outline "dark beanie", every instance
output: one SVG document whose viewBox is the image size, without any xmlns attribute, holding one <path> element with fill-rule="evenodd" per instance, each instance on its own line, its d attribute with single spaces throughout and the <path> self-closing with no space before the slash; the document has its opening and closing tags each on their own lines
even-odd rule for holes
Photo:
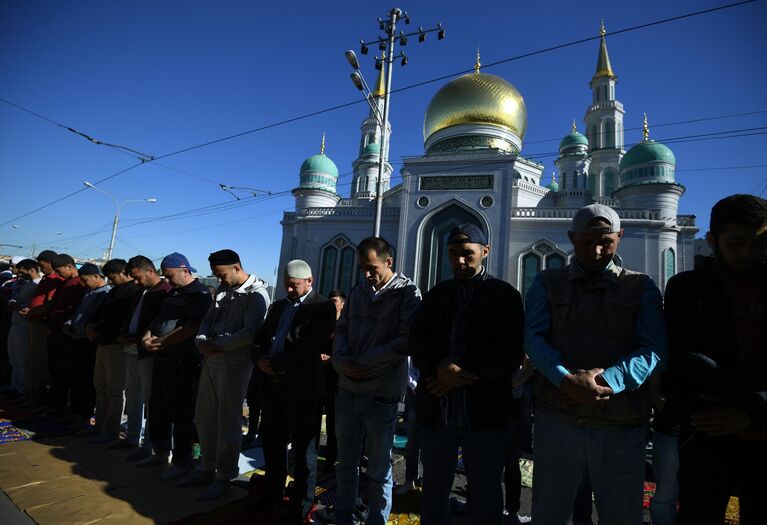
<svg viewBox="0 0 767 525">
<path fill-rule="evenodd" d="M 51 262 L 52 267 L 55 268 L 63 267 L 69 265 L 75 266 L 75 261 L 70 255 L 66 254 L 57 254 Z"/>
<path fill-rule="evenodd" d="M 211 253 L 208 259 L 211 266 L 240 264 L 240 258 L 238 254 L 234 251 L 229 249 L 225 249 L 215 252 Z"/>
<path fill-rule="evenodd" d="M 43 250 L 38 254 L 36 258 L 38 262 L 42 260 L 47 262 L 52 263 L 54 259 L 58 254 L 55 252 L 51 250 Z"/>
<path fill-rule="evenodd" d="M 101 271 L 100 271 L 99 267 L 94 264 L 90 263 L 85 263 L 79 268 L 78 273 L 80 276 L 89 275 L 101 275 Z"/>
</svg>

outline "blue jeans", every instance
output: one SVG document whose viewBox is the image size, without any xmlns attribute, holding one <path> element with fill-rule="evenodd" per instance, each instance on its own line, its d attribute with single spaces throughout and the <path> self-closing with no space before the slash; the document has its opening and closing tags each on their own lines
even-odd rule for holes
<svg viewBox="0 0 767 525">
<path fill-rule="evenodd" d="M 501 479 L 507 448 L 506 431 L 505 427 L 494 430 L 479 430 L 471 431 L 466 427 L 445 427 L 441 420 L 433 427 L 420 425 L 423 472 L 423 491 L 421 501 L 421 524 L 426 525 L 443 525 L 451 522 L 448 506 L 449 497 L 453 482 L 457 458 L 458 447 L 462 446 L 467 481 L 471 494 L 474 521 L 483 525 L 501 525 L 503 521 L 503 500 Z"/>
<path fill-rule="evenodd" d="M 535 418 L 532 518 L 533 523 L 552 525 L 565 525 L 570 519 L 579 486 L 586 466 L 590 475 L 599 522 L 613 525 L 642 525 L 643 484 L 645 471 L 644 460 L 646 429 L 643 425 L 631 427 L 599 428 L 579 427 L 569 424 L 556 415 L 539 410 Z"/>
<path fill-rule="evenodd" d="M 351 525 L 358 492 L 359 472 L 359 464 L 364 440 L 366 454 L 368 458 L 367 474 L 368 482 L 368 501 L 369 513 L 366 525 L 385 525 L 391 508 L 392 500 L 392 472 L 391 453 L 397 417 L 398 399 L 383 399 L 373 396 L 354 393 L 340 388 L 336 398 L 336 433 L 338 445 L 337 488 L 334 516 L 336 525 Z"/>
<path fill-rule="evenodd" d="M 672 525 L 676 524 L 677 505 L 679 489 L 677 475 L 679 466 L 678 449 L 678 437 L 668 434 L 655 431 L 652 438 L 653 445 L 652 456 L 653 471 L 656 485 L 656 491 L 650 502 L 650 513 L 653 525 Z"/>
<path fill-rule="evenodd" d="M 415 482 L 418 478 L 418 469 L 421 445 L 420 442 L 419 425 L 417 424 L 415 406 L 415 393 L 412 389 L 408 388 L 405 401 L 405 408 L 407 427 L 407 442 L 405 452 L 405 464 L 406 462 L 405 477 L 406 481 L 410 481 Z"/>
</svg>

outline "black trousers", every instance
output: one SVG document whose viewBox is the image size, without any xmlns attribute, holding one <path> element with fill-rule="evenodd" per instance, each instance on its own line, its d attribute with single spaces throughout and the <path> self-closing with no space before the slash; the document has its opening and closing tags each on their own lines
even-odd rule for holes
<svg viewBox="0 0 767 525">
<path fill-rule="evenodd" d="M 73 351 L 72 339 L 60 331 L 56 330 L 49 335 L 47 340 L 48 354 L 48 366 L 51 384 L 50 397 L 50 406 L 58 411 L 65 409 L 68 406 L 74 370 Z"/>
<path fill-rule="evenodd" d="M 333 465 L 337 459 L 337 439 L 335 431 L 335 393 L 327 393 L 325 397 L 321 399 L 318 407 L 315 436 L 316 449 L 319 454 L 322 417 L 323 413 L 326 415 L 326 429 L 327 439 L 324 453 L 327 465 Z"/>
<path fill-rule="evenodd" d="M 246 397 L 249 412 L 248 423 L 248 434 L 253 435 L 260 434 L 259 425 L 261 418 L 261 407 L 259 402 L 258 383 L 258 378 L 259 370 L 254 367 L 248 386 Z"/>
<path fill-rule="evenodd" d="M 189 359 L 174 361 L 156 359 L 153 367 L 151 393 L 149 407 L 149 428 L 155 453 L 173 452 L 172 463 L 179 466 L 188 466 L 193 457 L 193 445 L 196 433 L 194 422 L 194 415 L 201 368 L 200 363 Z"/>
<path fill-rule="evenodd" d="M 680 441 L 679 456 L 679 504 L 678 525 L 721 525 L 724 520 L 727 505 L 730 495 L 739 496 L 740 525 L 752 525 L 764 522 L 767 512 L 767 442 L 760 440 L 752 441 L 734 438 L 710 438 L 697 434 L 689 440 Z"/>
<path fill-rule="evenodd" d="M 86 339 L 72 339 L 72 356 L 73 362 L 71 382 L 71 405 L 73 412 L 85 419 L 91 418 L 94 414 L 96 397 L 93 380 L 97 344 Z"/>
<path fill-rule="evenodd" d="M 315 443 L 316 419 L 318 409 L 318 401 L 310 402 L 300 402 L 290 393 L 286 383 L 271 383 L 271 377 L 265 377 L 265 397 L 262 407 L 262 432 L 266 474 L 265 478 L 265 498 L 272 503 L 277 504 L 282 500 L 288 469 L 287 444 L 291 443 L 295 456 L 293 493 L 290 498 L 291 511 L 305 516 L 311 509 L 314 499 L 316 483 L 316 465 L 317 455 Z"/>
</svg>

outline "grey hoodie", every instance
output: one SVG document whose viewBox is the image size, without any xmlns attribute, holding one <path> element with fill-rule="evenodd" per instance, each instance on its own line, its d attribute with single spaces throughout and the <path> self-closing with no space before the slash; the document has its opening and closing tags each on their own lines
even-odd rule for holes
<svg viewBox="0 0 767 525">
<path fill-rule="evenodd" d="M 266 288 L 267 284 L 252 273 L 247 280 L 237 288 L 233 289 L 223 284 L 216 290 L 213 303 L 201 323 L 196 340 L 197 345 L 204 341 L 210 341 L 225 351 L 207 358 L 211 363 L 230 364 L 245 366 L 250 365 L 250 352 L 256 332 L 263 322 L 270 302 Z"/>
<path fill-rule="evenodd" d="M 339 387 L 352 392 L 392 399 L 401 398 L 404 394 L 408 379 L 407 348 L 410 328 L 414 314 L 420 305 L 421 299 L 420 291 L 410 279 L 400 274 L 395 274 L 390 283 L 377 294 L 368 282 L 362 282 L 352 289 L 336 326 L 333 350 L 333 364 L 339 375 Z M 366 368 L 371 377 L 362 380 L 352 379 L 340 372 L 342 364 L 351 364 Z"/>
</svg>

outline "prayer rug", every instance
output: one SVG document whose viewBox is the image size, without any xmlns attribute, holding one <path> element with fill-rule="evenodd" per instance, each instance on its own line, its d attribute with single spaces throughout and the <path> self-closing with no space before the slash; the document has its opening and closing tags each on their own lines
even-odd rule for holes
<svg viewBox="0 0 767 525">
<path fill-rule="evenodd" d="M 21 429 L 14 426 L 9 421 L 0 422 L 0 444 L 21 441 L 30 440 L 34 435 L 33 433 L 27 430 Z"/>
</svg>

